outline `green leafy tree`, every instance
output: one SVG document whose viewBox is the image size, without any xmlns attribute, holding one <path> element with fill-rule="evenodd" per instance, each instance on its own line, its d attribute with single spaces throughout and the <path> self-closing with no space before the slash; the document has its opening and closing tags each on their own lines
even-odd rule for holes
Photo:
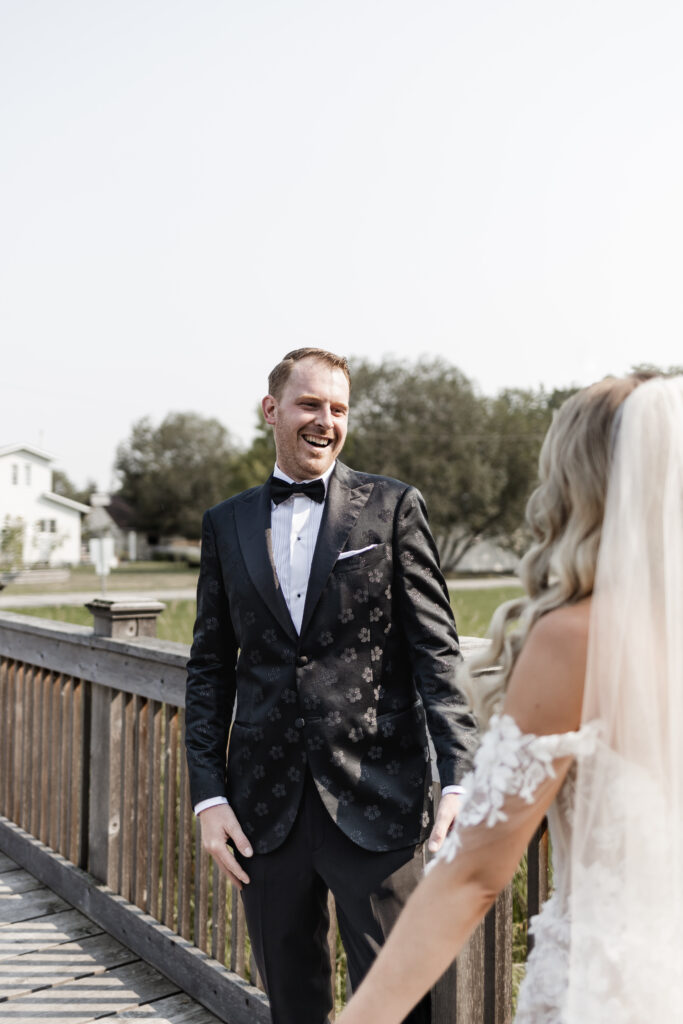
<svg viewBox="0 0 683 1024">
<path fill-rule="evenodd" d="M 0 533 L 0 571 L 11 572 L 21 567 L 23 560 L 23 552 L 25 525 L 22 517 L 12 517 L 8 515 L 4 520 Z"/>
<path fill-rule="evenodd" d="M 430 521 L 446 572 L 454 570 L 470 546 L 479 538 L 492 537 L 505 540 L 512 546 L 519 545 L 526 501 L 536 479 L 539 448 L 552 413 L 547 394 L 508 389 L 492 399 L 481 396 L 462 371 L 442 360 L 422 360 L 412 365 L 388 359 L 377 365 L 364 362 L 354 365 L 349 436 L 343 459 L 356 468 L 397 477 L 418 486 L 426 498 Z"/>
<path fill-rule="evenodd" d="M 180 535 L 189 539 L 200 538 L 202 513 L 209 507 L 241 489 L 240 468 L 240 453 L 226 429 L 217 419 L 204 417 L 195 413 L 174 412 L 167 415 L 158 427 L 146 416 L 133 425 L 129 439 L 118 447 L 115 465 L 121 480 L 119 495 L 134 508 L 136 528 L 157 536 Z"/>
<path fill-rule="evenodd" d="M 52 488 L 54 493 L 78 502 L 89 504 L 91 495 L 98 491 L 97 483 L 91 479 L 88 480 L 84 488 L 80 489 L 76 487 L 64 471 L 58 470 L 54 470 L 53 475 Z"/>
<path fill-rule="evenodd" d="M 263 483 L 271 473 L 275 462 L 275 447 L 272 429 L 265 421 L 259 403 L 255 412 L 257 422 L 255 435 L 248 449 L 243 452 L 235 459 L 235 480 L 238 492 Z"/>
</svg>

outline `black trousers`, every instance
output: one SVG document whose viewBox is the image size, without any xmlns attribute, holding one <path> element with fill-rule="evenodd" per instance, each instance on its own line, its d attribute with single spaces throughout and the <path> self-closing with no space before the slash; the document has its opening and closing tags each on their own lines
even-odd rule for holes
<svg viewBox="0 0 683 1024">
<path fill-rule="evenodd" d="M 309 772 L 297 820 L 282 846 L 268 854 L 239 859 L 251 878 L 242 895 L 253 954 L 269 998 L 273 1024 L 327 1024 L 332 1006 L 331 975 L 327 937 L 329 922 L 327 906 L 328 890 L 334 895 L 341 938 L 346 951 L 351 985 L 356 990 L 423 872 L 422 846 L 378 854 L 358 847 L 337 827 L 322 803 Z M 428 994 L 406 1019 L 406 1024 L 431 1024 L 431 1002 Z"/>
</svg>

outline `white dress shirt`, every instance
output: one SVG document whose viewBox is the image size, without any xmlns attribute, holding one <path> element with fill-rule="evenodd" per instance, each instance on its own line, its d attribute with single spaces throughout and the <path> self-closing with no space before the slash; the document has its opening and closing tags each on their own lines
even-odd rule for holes
<svg viewBox="0 0 683 1024">
<path fill-rule="evenodd" d="M 274 562 L 279 582 L 296 631 L 300 632 L 313 557 L 324 509 L 324 502 L 316 502 L 305 494 L 294 494 L 279 504 L 271 503 L 271 525 Z M 195 815 L 212 806 L 229 802 L 221 796 L 200 801 L 194 808 Z M 289 483 L 295 482 L 280 470 L 276 463 L 272 475 Z M 327 494 L 328 481 L 336 463 L 331 466 L 321 477 Z M 444 787 L 443 794 L 463 792 L 460 786 Z"/>
</svg>

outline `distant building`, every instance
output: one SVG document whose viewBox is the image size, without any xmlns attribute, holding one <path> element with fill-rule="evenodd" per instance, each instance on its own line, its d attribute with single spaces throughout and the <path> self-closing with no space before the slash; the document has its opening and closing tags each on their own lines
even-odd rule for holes
<svg viewBox="0 0 683 1024">
<path fill-rule="evenodd" d="M 135 510 L 118 495 L 96 494 L 90 498 L 92 506 L 85 517 L 84 527 L 90 537 L 111 537 L 114 542 L 114 552 L 116 563 L 122 559 L 133 561 L 150 558 L 150 547 L 146 535 L 135 529 Z"/>
<path fill-rule="evenodd" d="M 52 464 L 55 460 L 54 456 L 36 447 L 16 444 L 0 448 L 0 527 L 4 526 L 7 519 L 14 521 L 21 519 L 23 526 L 23 564 L 28 565 L 40 564 L 54 566 L 79 564 L 81 557 L 81 516 L 90 511 L 89 506 L 52 492 Z"/>
</svg>

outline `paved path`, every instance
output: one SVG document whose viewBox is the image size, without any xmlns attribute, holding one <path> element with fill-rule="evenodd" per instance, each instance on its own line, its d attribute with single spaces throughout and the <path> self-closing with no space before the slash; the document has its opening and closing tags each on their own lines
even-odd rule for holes
<svg viewBox="0 0 683 1024">
<path fill-rule="evenodd" d="M 54 893 L 7 856 L 0 852 L 0 1024 L 82 1024 L 104 1018 L 112 1024 L 138 1019 L 148 1024 L 220 1024 L 218 1019 L 153 968 Z"/>
<path fill-rule="evenodd" d="M 0 608 L 27 609 L 44 606 L 67 605 L 84 605 L 102 594 L 91 591 L 67 593 L 23 594 L 14 592 L 10 594 L 0 594 Z M 175 600 L 195 600 L 197 589 L 193 586 L 188 588 L 127 591 L 108 591 L 107 598 L 125 601 L 132 600 L 152 600 L 156 601 Z M 506 586 L 520 586 L 518 578 L 512 575 L 480 579 L 475 578 L 447 579 L 449 589 L 460 590 L 491 589 Z"/>
<path fill-rule="evenodd" d="M 64 593 L 26 594 L 15 593 L 0 595 L 0 608 L 27 609 L 33 607 L 63 605 L 83 605 L 102 595 L 98 592 L 87 591 L 81 592 Z M 109 591 L 106 598 L 121 601 L 152 600 L 156 601 L 175 600 L 194 600 L 196 596 L 196 587 L 175 589 L 159 589 L 151 591 Z"/>
</svg>

